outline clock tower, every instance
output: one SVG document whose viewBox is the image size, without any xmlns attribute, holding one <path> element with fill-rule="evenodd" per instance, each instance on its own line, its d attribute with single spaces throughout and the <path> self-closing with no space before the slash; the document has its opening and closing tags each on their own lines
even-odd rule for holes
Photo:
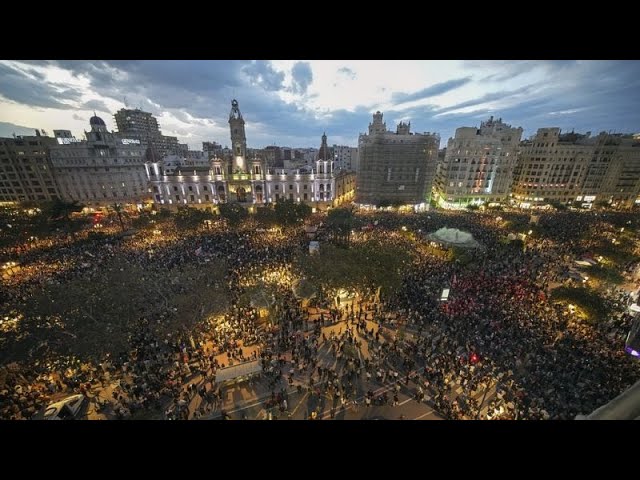
<svg viewBox="0 0 640 480">
<path fill-rule="evenodd" d="M 238 171 L 243 172 L 247 172 L 246 163 L 246 145 L 245 122 L 239 109 L 239 105 L 237 100 L 233 99 L 231 111 L 229 116 L 229 120 L 232 148 L 232 170 L 234 173 Z"/>
</svg>

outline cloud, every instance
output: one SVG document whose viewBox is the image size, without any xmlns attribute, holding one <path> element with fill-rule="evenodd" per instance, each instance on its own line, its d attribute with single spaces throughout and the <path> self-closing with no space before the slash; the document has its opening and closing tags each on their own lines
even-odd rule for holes
<svg viewBox="0 0 640 480">
<path fill-rule="evenodd" d="M 283 72 L 276 71 L 273 67 L 270 62 L 264 61 L 256 61 L 243 67 L 243 72 L 250 77 L 251 81 L 268 91 L 277 91 L 282 89 L 285 76 Z"/>
<path fill-rule="evenodd" d="M 357 145 L 359 133 L 366 131 L 373 111 L 382 109 L 389 128 L 394 129 L 397 120 L 410 120 L 414 131 L 438 131 L 445 143 L 457 127 L 478 125 L 481 119 L 494 115 L 515 126 L 521 126 L 530 134 L 540 127 L 551 126 L 597 132 L 601 130 L 639 131 L 640 124 L 640 61 L 515 61 L 461 62 L 438 70 L 413 62 L 405 68 L 393 62 L 394 78 L 385 80 L 370 74 L 372 64 L 360 62 L 331 64 L 325 61 L 296 62 L 240 61 L 127 61 L 0 61 L 0 119 L 11 124 L 40 125 L 50 130 L 56 128 L 86 128 L 80 109 L 112 113 L 126 102 L 130 108 L 141 108 L 156 115 L 165 134 L 178 135 L 181 142 L 198 149 L 202 140 L 212 140 L 226 145 L 230 144 L 228 120 L 231 99 L 237 99 L 246 122 L 248 142 L 252 148 L 275 144 L 293 146 L 318 146 L 325 128 L 330 142 Z M 360 88 L 376 92 L 357 103 L 344 93 Z"/>
<path fill-rule="evenodd" d="M 82 106 L 83 109 L 99 111 L 100 112 L 110 113 L 110 109 L 107 106 L 102 100 L 93 99 L 84 103 Z"/>
<path fill-rule="evenodd" d="M 309 85 L 313 82 L 313 75 L 311 67 L 309 63 L 305 62 L 297 62 L 292 69 L 292 89 L 294 93 L 305 94 Z"/>
<path fill-rule="evenodd" d="M 80 100 L 80 93 L 74 89 L 68 88 L 61 88 L 59 84 L 43 82 L 41 77 L 36 71 L 33 75 L 34 70 L 28 69 L 23 71 L 6 64 L 0 64 L 0 94 L 8 100 L 21 104 L 29 105 L 35 107 L 47 108 L 68 109 L 75 108 L 72 104 L 62 102 L 62 100 L 68 100 L 74 102 Z"/>
<path fill-rule="evenodd" d="M 530 93 L 535 87 L 535 85 L 527 85 L 512 91 L 500 92 L 490 92 L 478 98 L 459 103 L 448 107 L 439 109 L 437 115 L 443 115 L 473 106 L 486 104 L 494 101 L 501 100 L 512 99 L 510 98 L 521 96 Z"/>
<path fill-rule="evenodd" d="M 343 67 L 338 69 L 337 73 L 343 75 L 353 80 L 355 80 L 357 76 L 355 72 L 351 69 L 347 67 Z"/>
<path fill-rule="evenodd" d="M 394 92 L 391 99 L 396 105 L 424 99 L 437 96 L 458 88 L 470 82 L 472 77 L 465 77 L 463 78 L 454 79 L 439 83 L 438 83 L 414 93 L 410 94 L 402 92 Z"/>
</svg>

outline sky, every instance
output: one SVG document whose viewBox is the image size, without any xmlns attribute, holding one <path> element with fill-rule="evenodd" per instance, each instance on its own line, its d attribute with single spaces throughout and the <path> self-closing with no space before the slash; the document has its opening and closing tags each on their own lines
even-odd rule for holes
<svg viewBox="0 0 640 480">
<path fill-rule="evenodd" d="M 250 148 L 260 148 L 270 145 L 319 148 L 321 135 L 326 132 L 329 144 L 357 146 L 359 134 L 366 132 L 374 112 L 382 111 L 388 128 L 394 130 L 399 121 L 410 121 L 412 132 L 439 132 L 443 148 L 459 126 L 477 126 L 492 115 L 515 127 L 523 127 L 525 139 L 543 127 L 561 127 L 564 131 L 640 133 L 640 61 L 569 61 L 565 60 L 533 61 L 411 61 L 335 60 L 250 61 L 155 60 L 149 61 L 34 61 L 0 60 L 0 137 L 34 134 L 33 128 L 44 129 L 51 136 L 55 128 L 70 130 L 78 138 L 82 138 L 94 111 L 105 121 L 108 129 L 116 131 L 113 113 L 126 106 L 150 112 L 157 117 L 163 134 L 174 136 L 194 150 L 201 150 L 203 141 L 213 141 L 230 146 L 228 119 L 232 98 L 237 99 L 246 124 L 247 143 Z"/>
</svg>

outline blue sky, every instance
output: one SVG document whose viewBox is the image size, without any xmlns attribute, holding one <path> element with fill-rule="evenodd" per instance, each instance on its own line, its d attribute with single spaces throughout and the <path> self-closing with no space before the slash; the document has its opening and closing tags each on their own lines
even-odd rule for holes
<svg viewBox="0 0 640 480">
<path fill-rule="evenodd" d="M 476 126 L 491 115 L 502 118 L 508 124 L 524 127 L 524 138 L 534 134 L 537 128 L 554 126 L 583 132 L 592 131 L 640 132 L 640 61 L 476 61 L 374 61 L 370 60 L 216 61 L 31 61 L 0 61 L 0 136 L 32 133 L 32 128 L 44 128 L 52 136 L 52 129 L 67 129 L 80 139 L 94 110 L 115 130 L 113 114 L 125 104 L 151 112 L 157 116 L 164 134 L 176 136 L 193 149 L 201 149 L 201 141 L 212 140 L 226 145 L 230 143 L 227 123 L 231 99 L 237 98 L 245 120 L 249 147 L 257 148 L 272 144 L 295 147 L 319 147 L 321 133 L 327 132 L 329 142 L 356 146 L 359 133 L 366 131 L 373 112 L 382 110 L 388 128 L 394 129 L 399 120 L 411 121 L 412 131 L 440 133 L 442 147 L 459 126 Z"/>
</svg>

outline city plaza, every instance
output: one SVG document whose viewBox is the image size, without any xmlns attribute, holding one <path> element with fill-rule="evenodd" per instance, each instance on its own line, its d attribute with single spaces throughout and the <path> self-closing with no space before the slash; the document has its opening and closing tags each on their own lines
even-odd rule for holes
<svg viewBox="0 0 640 480">
<path fill-rule="evenodd" d="M 40 418 L 46 405 L 78 392 L 88 398 L 81 417 L 92 419 L 572 419 L 604 405 L 637 381 L 640 368 L 637 359 L 625 352 L 625 338 L 635 318 L 630 306 L 638 299 L 637 215 L 626 212 L 547 212 L 536 217 L 515 211 L 399 213 L 356 211 L 347 245 L 335 241 L 324 213 L 312 214 L 304 225 L 265 227 L 252 217 L 233 227 L 221 218 L 186 229 L 177 227 L 172 213 L 160 212 L 143 225 L 133 213 L 125 222 L 139 226 L 123 236 L 114 215 L 102 219 L 101 235 L 90 227 L 70 235 L 59 233 L 3 247 L 2 256 L 15 261 L 4 270 L 0 317 L 0 419 Z M 580 291 L 598 300 L 595 306 L 575 293 Z M 311 230 L 320 250 L 310 253 Z"/>
</svg>

